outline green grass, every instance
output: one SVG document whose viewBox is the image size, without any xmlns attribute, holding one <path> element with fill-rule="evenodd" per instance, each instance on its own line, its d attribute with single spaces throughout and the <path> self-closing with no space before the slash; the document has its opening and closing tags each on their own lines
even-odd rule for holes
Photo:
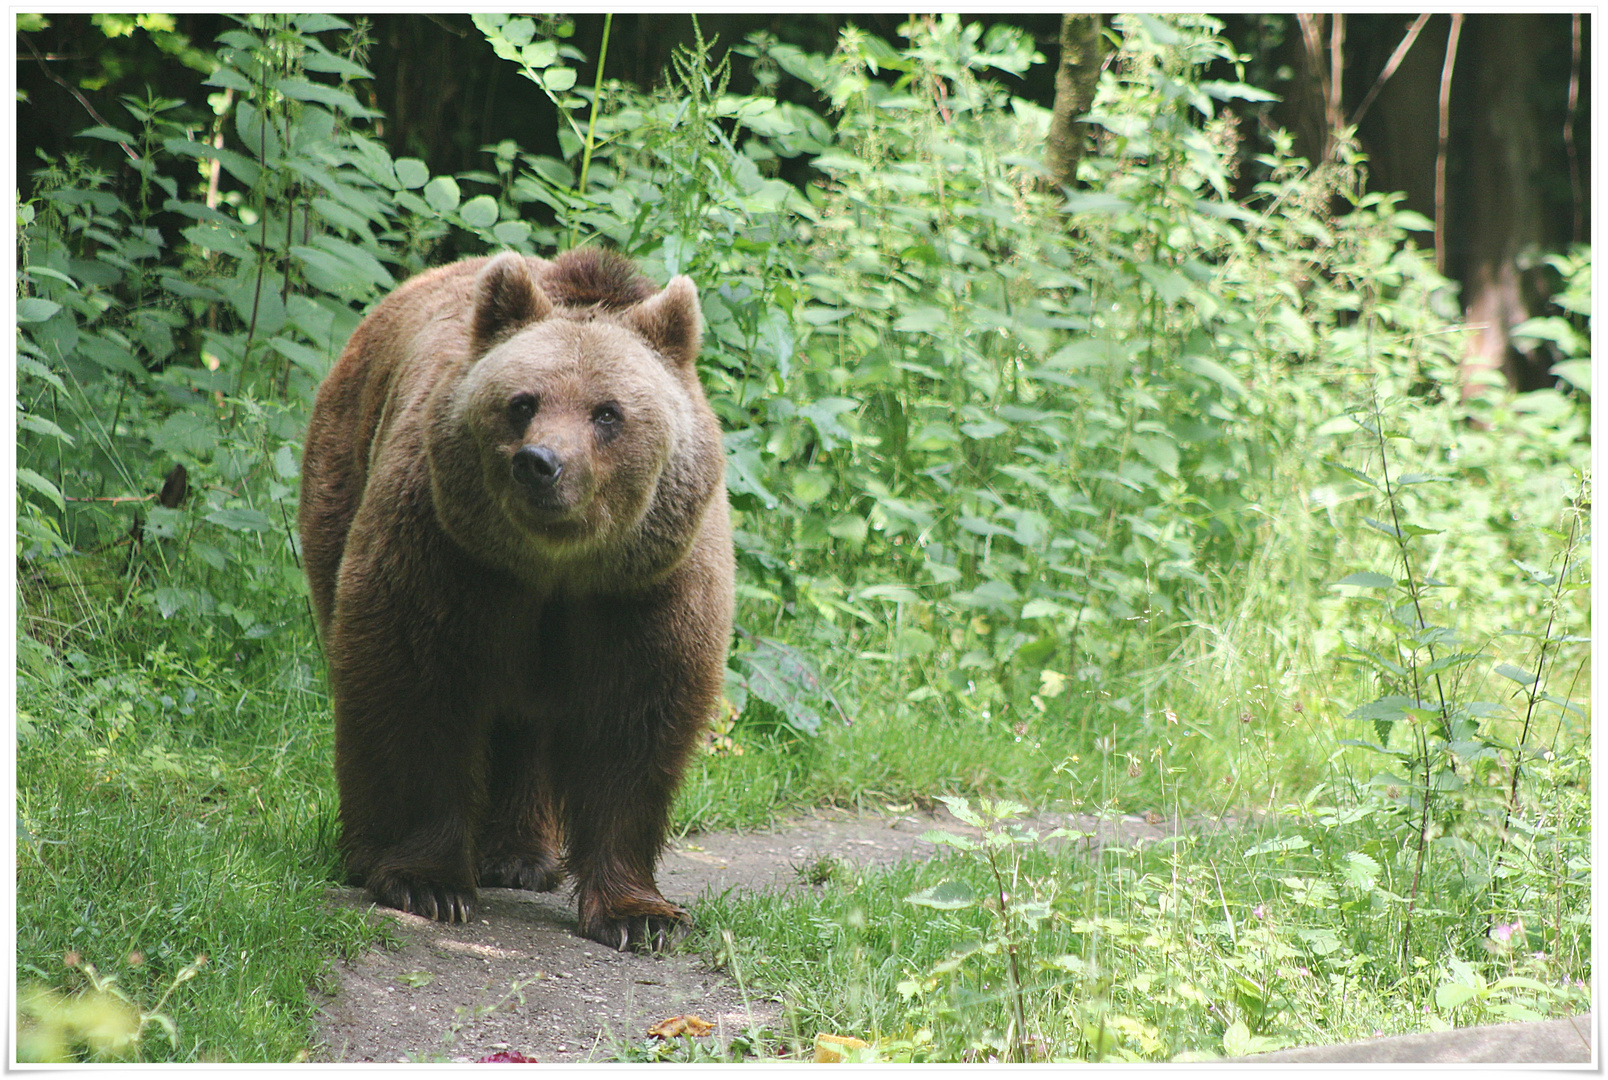
<svg viewBox="0 0 1608 1080">
<path fill-rule="evenodd" d="M 754 993 L 775 994 L 786 1004 L 786 1019 L 763 1052 L 806 1055 L 817 1033 L 852 1035 L 874 1043 L 877 1060 L 1005 1060 L 1011 1046 L 1012 987 L 1022 987 L 1025 1057 L 1037 1060 L 1166 1060 L 1223 1055 L 1476 1023 L 1566 1014 L 1584 1008 L 1589 974 L 1589 896 L 1582 874 L 1561 890 L 1547 876 L 1568 861 L 1587 858 L 1588 758 L 1583 754 L 1558 767 L 1550 810 L 1561 818 L 1555 865 L 1514 860 L 1515 872 L 1498 884 L 1477 880 L 1490 851 L 1437 858 L 1427 892 L 1437 904 L 1420 908 L 1413 962 L 1405 971 L 1394 962 L 1410 863 L 1401 820 L 1382 810 L 1360 814 L 1317 805 L 1291 810 L 1255 827 L 1089 853 L 1061 842 L 1003 839 L 994 848 L 1019 925 L 1003 931 L 987 851 L 975 850 L 868 874 L 840 866 L 819 886 L 782 895 L 730 894 L 705 898 L 697 907 L 698 946 Z M 1021 981 L 1012 980 L 1005 958 L 1015 942 Z M 1487 934 L 1491 924 L 1520 928 L 1500 942 Z M 912 903 L 935 888 L 948 903 Z"/>
<path fill-rule="evenodd" d="M 871 810 L 931 805 L 937 796 L 998 797 L 1094 813 L 1253 814 L 1255 829 L 1083 857 L 1035 844 L 1008 846 L 1025 896 L 1048 912 L 1018 943 L 1030 960 L 1022 986 L 1026 1056 L 1158 1060 L 1570 1011 L 1582 1000 L 1567 988 L 1589 978 L 1589 727 L 1583 715 L 1553 710 L 1530 742 L 1553 756 L 1526 761 L 1520 813 L 1505 836 L 1498 829 L 1505 774 L 1487 762 L 1437 803 L 1434 835 L 1416 894 L 1411 796 L 1390 790 L 1390 760 L 1341 740 L 1374 737 L 1343 712 L 1375 691 L 1371 676 L 1314 659 L 1301 642 L 1347 624 L 1344 603 L 1325 599 L 1277 619 L 1278 590 L 1262 588 L 1208 626 L 1193 626 L 1164 658 L 1109 689 L 1073 682 L 1009 709 L 997 689 L 971 695 L 945 690 L 944 657 L 891 665 L 846 650 L 819 649 L 851 712 L 852 725 L 830 715 L 814 738 L 743 719 L 691 766 L 676 809 L 677 829 L 755 828 L 822 804 Z M 310 639 L 270 640 L 249 656 L 206 629 L 178 635 L 152 615 L 85 618 L 46 649 L 24 638 L 18 687 L 18 980 L 74 992 L 107 975 L 139 1008 L 172 1018 L 176 1040 L 154 1024 L 125 1055 L 148 1060 L 284 1061 L 308 1052 L 315 1036 L 313 996 L 334 957 L 368 946 L 378 933 L 324 897 L 338 879 L 329 713 Z M 824 885 L 786 897 L 725 895 L 700 902 L 696 945 L 756 994 L 779 995 L 788 1011 L 781 1030 L 751 1033 L 728 1057 L 807 1053 L 817 1031 L 862 1036 L 885 1058 L 982 1060 L 1010 1049 L 1010 986 L 998 952 L 956 952 L 1005 940 L 985 906 L 936 911 L 906 898 L 951 880 L 984 897 L 990 875 L 976 852 L 874 874 L 826 873 Z M 1561 646 L 1552 681 L 1577 701 L 1584 642 Z M 712 1060 L 714 1049 L 619 1047 L 622 1059 Z M 1322 580 L 1327 572 L 1287 554 L 1277 574 Z M 1501 744 L 1517 741 L 1516 719 L 1492 719 L 1488 728 Z M 863 630 L 850 643 L 866 654 L 887 641 Z M 96 609 L 88 594 L 53 618 Z M 1402 962 L 1408 900 L 1414 898 L 1412 936 Z"/>
<path fill-rule="evenodd" d="M 156 1026 L 146 1028 L 137 1056 L 155 1060 L 292 1061 L 312 1047 L 312 988 L 326 984 L 331 960 L 376 940 L 357 912 L 328 905 L 325 891 L 336 879 L 330 725 L 320 695 L 224 676 L 195 680 L 196 667 L 153 645 L 156 662 L 133 668 L 111 656 L 42 676 L 24 671 L 19 678 L 18 787 L 18 979 L 77 991 L 88 985 L 83 963 L 115 983 L 142 1010 L 151 1010 L 181 970 L 206 957 L 194 976 L 172 990 L 161 1010 L 176 1025 L 176 1045 Z M 139 650 L 124 642 L 122 661 Z"/>
</svg>

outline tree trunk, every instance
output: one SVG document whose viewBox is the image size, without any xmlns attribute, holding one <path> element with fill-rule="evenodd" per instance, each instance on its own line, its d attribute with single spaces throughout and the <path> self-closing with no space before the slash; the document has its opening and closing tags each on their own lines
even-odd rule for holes
<svg viewBox="0 0 1608 1080">
<path fill-rule="evenodd" d="M 1550 360 L 1543 348 L 1533 355 L 1519 351 L 1510 334 L 1511 328 L 1541 308 L 1546 292 L 1544 268 L 1532 265 L 1547 241 L 1542 196 L 1540 118 L 1530 93 L 1537 74 L 1538 15 L 1489 14 L 1473 17 L 1466 65 L 1460 63 L 1458 76 L 1471 79 L 1478 108 L 1474 113 L 1460 210 L 1453 199 L 1452 213 L 1462 219 L 1465 242 L 1460 276 L 1464 284 L 1465 320 L 1472 332 L 1464 364 L 1464 397 L 1476 394 L 1482 373 L 1499 372 L 1514 389 L 1525 390 L 1544 384 Z"/>
<path fill-rule="evenodd" d="M 1102 17 L 1097 14 L 1063 14 L 1060 35 L 1061 56 L 1057 72 L 1053 111 L 1046 140 L 1045 166 L 1053 184 L 1068 186 L 1075 184 L 1077 163 L 1085 154 L 1087 133 L 1079 118 L 1088 112 L 1092 104 L 1105 54 L 1102 33 Z"/>
</svg>

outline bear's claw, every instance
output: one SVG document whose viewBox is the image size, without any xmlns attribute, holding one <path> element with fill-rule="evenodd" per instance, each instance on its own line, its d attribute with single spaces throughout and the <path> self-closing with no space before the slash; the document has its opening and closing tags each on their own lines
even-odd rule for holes
<svg viewBox="0 0 1608 1080">
<path fill-rule="evenodd" d="M 370 885 L 369 892 L 380 904 L 436 921 L 448 923 L 467 923 L 473 915 L 476 905 L 476 892 L 439 884 L 394 880 L 380 885 Z"/>
<path fill-rule="evenodd" d="M 672 914 L 639 915 L 620 917 L 601 917 L 581 926 L 580 931 L 583 936 L 619 951 L 638 951 L 663 952 L 690 931 L 691 921 L 685 912 L 677 907 Z"/>
</svg>

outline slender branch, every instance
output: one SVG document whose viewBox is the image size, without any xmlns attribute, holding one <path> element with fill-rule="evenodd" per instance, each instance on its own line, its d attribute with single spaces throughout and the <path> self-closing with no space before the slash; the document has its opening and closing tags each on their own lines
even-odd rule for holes
<svg viewBox="0 0 1608 1080">
<path fill-rule="evenodd" d="M 83 94 L 65 80 L 50 70 L 44 58 L 39 52 L 27 34 L 19 33 L 19 37 L 25 43 L 47 77 L 68 91 L 101 126 L 112 128 L 110 124 L 103 118 Z M 119 140 L 117 144 L 122 147 L 129 158 L 134 161 L 140 161 L 140 155 L 126 143 Z"/>
<path fill-rule="evenodd" d="M 1418 15 L 1390 57 L 1371 88 L 1350 119 L 1350 126 L 1357 126 L 1386 83 L 1393 75 L 1413 45 L 1430 16 L 1426 13 Z"/>
<path fill-rule="evenodd" d="M 1444 274 L 1446 270 L 1446 168 L 1449 132 L 1450 91 L 1457 49 L 1464 15 L 1453 12 L 1439 90 L 1439 113 L 1438 144 L 1435 171 L 1435 252 L 1437 272 Z"/>
<path fill-rule="evenodd" d="M 1344 45 L 1346 17 L 1343 13 L 1331 14 L 1329 57 L 1330 81 L 1326 112 L 1332 145 L 1337 145 L 1342 127 Z"/>
</svg>

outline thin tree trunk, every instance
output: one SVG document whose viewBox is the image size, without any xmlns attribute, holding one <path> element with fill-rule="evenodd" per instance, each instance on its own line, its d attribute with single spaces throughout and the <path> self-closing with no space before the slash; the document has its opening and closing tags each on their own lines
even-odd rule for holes
<svg viewBox="0 0 1608 1080">
<path fill-rule="evenodd" d="M 1061 55 L 1056 77 L 1056 89 L 1052 115 L 1046 142 L 1045 165 L 1053 184 L 1069 186 L 1075 183 L 1077 165 L 1086 151 L 1087 127 L 1078 121 L 1091 107 L 1105 53 L 1102 34 L 1102 17 L 1097 14 L 1063 14 L 1060 37 Z"/>
</svg>

